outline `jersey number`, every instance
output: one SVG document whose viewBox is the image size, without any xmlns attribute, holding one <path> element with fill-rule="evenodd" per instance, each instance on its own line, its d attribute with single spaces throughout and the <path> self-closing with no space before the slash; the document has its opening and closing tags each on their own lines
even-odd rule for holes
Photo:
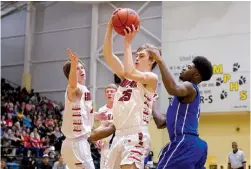
<svg viewBox="0 0 251 169">
<path fill-rule="evenodd" d="M 129 101 L 131 97 L 132 89 L 127 89 L 129 90 L 123 91 L 123 96 L 117 101 Z"/>
</svg>

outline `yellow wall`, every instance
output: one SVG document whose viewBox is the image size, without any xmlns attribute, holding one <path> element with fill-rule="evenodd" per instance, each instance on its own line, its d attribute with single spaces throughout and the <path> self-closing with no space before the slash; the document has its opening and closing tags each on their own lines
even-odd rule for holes
<svg viewBox="0 0 251 169">
<path fill-rule="evenodd" d="M 216 156 L 216 163 L 219 165 L 227 166 L 227 161 L 228 153 L 232 150 L 231 145 L 232 141 L 236 141 L 240 149 L 244 151 L 249 165 L 250 163 L 250 121 L 249 113 L 244 114 L 240 113 L 241 114 L 225 115 L 207 115 L 201 116 L 200 121 L 199 131 L 200 135 L 208 144 L 208 156 Z M 238 126 L 240 128 L 239 132 L 235 130 Z"/>
<path fill-rule="evenodd" d="M 208 144 L 208 159 L 213 159 L 219 166 L 222 165 L 226 167 L 227 163 L 227 159 L 228 153 L 232 150 L 231 145 L 232 141 L 236 141 L 241 149 L 245 152 L 248 163 L 249 165 L 250 153 L 250 116 L 249 118 L 250 113 L 232 113 L 234 114 L 208 115 L 201 115 L 200 121 L 199 128 L 200 137 L 205 140 Z M 151 136 L 151 148 L 154 153 L 154 161 L 158 161 L 158 156 L 161 149 L 169 140 L 167 131 L 166 129 L 158 130 L 155 125 L 152 119 L 149 125 Z M 236 127 L 240 128 L 239 132 L 236 131 Z"/>
</svg>

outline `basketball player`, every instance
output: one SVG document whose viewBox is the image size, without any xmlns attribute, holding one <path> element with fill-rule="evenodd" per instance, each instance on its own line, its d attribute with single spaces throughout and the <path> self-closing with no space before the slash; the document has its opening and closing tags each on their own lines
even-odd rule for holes
<svg viewBox="0 0 251 169">
<path fill-rule="evenodd" d="M 62 146 L 61 153 L 67 165 L 71 169 L 84 169 L 95 169 L 92 157 L 91 156 L 90 146 L 87 140 L 90 135 L 94 119 L 92 105 L 92 101 L 90 97 L 91 96 L 89 91 L 85 85 L 86 75 L 84 64 L 78 60 L 78 56 L 69 49 L 67 49 L 68 54 L 70 61 L 67 61 L 64 66 L 63 69 L 65 75 L 68 80 L 68 86 L 66 90 L 65 97 L 65 109 L 63 117 L 62 131 L 66 138 L 63 142 Z"/>
<path fill-rule="evenodd" d="M 151 72 L 156 65 L 148 51 L 149 48 L 156 48 L 155 46 L 148 44 L 141 45 L 137 51 L 135 64 L 133 63 L 132 54 L 131 43 L 139 28 L 135 28 L 131 29 L 127 27 L 127 32 L 125 29 L 124 46 L 124 62 L 122 63 L 117 56 L 112 53 L 112 32 L 113 28 L 112 23 L 112 16 L 108 24 L 105 37 L 103 54 L 106 61 L 112 70 L 122 81 L 115 95 L 112 113 L 113 115 L 113 122 L 116 129 L 115 136 L 108 156 L 108 160 L 105 164 L 105 169 L 144 169 L 144 158 L 148 155 L 150 147 L 150 136 L 147 125 L 149 122 L 149 117 L 152 111 L 152 98 L 156 90 L 158 81 L 157 75 Z"/>
<path fill-rule="evenodd" d="M 158 128 L 162 128 L 167 127 L 169 133 L 170 143 L 165 146 L 162 151 L 157 168 L 160 169 L 203 169 L 206 161 L 207 155 L 207 143 L 199 138 L 198 129 L 198 123 L 200 115 L 200 94 L 199 89 L 197 85 L 203 81 L 209 81 L 213 73 L 212 65 L 210 61 L 204 57 L 198 56 L 193 59 L 191 64 L 184 68 L 180 74 L 179 79 L 183 82 L 177 83 L 174 79 L 161 57 L 160 53 L 156 49 L 152 49 L 151 53 L 159 66 L 161 73 L 163 82 L 167 91 L 170 95 L 174 96 L 172 101 L 169 105 L 168 110 L 166 114 L 166 119 L 162 117 L 160 113 L 156 110 L 156 106 L 153 106 L 153 116 Z"/>
<path fill-rule="evenodd" d="M 95 117 L 98 121 L 99 119 L 101 124 L 106 121 L 109 120 L 109 121 L 112 120 L 112 109 L 114 100 L 114 96 L 117 90 L 117 86 L 114 84 L 109 84 L 105 89 L 105 96 L 107 104 L 100 108 L 96 114 Z M 101 150 L 101 156 L 100 165 L 100 169 L 102 169 L 104 168 L 105 160 L 107 159 L 107 155 L 109 151 L 109 147 L 112 137 L 112 135 L 108 137 L 98 141 L 99 147 Z"/>
</svg>

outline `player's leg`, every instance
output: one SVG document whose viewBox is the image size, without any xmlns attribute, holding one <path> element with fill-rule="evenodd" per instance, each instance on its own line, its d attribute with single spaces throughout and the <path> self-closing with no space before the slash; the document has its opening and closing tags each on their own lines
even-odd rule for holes
<svg viewBox="0 0 251 169">
<path fill-rule="evenodd" d="M 99 154 L 101 154 L 100 165 L 100 169 L 103 169 L 105 165 L 105 161 L 107 160 L 107 156 L 109 152 L 109 143 L 107 142 L 106 141 L 101 149 L 101 153 Z"/>
<path fill-rule="evenodd" d="M 198 140 L 200 147 L 202 152 L 201 157 L 197 163 L 195 168 L 198 169 L 206 169 L 205 166 L 206 161 L 207 157 L 208 147 L 207 143 L 203 140 L 199 139 L 201 140 Z"/>
<path fill-rule="evenodd" d="M 123 147 L 123 141 L 120 137 L 116 136 L 115 136 L 111 145 L 108 154 L 107 152 L 107 156 L 105 160 L 105 167 L 102 169 L 120 169 L 121 153 L 121 147 Z"/>
<path fill-rule="evenodd" d="M 187 161 L 189 157 L 190 158 L 191 158 L 189 155 L 190 152 L 188 152 L 189 148 L 187 144 L 186 143 L 185 137 L 181 137 L 181 138 L 175 140 L 170 143 L 164 148 L 160 158 L 159 162 L 157 166 L 157 169 L 178 169 L 183 168 L 190 169 L 194 169 L 194 165 L 192 165 L 189 161 L 189 165 Z"/>
<path fill-rule="evenodd" d="M 144 162 L 145 158 L 148 154 L 150 150 L 150 134 L 147 132 L 141 132 L 139 133 L 130 135 L 124 138 L 124 145 L 122 153 L 122 160 L 120 164 L 120 165 L 122 169 L 140 169 L 144 168 Z"/>
<path fill-rule="evenodd" d="M 201 145 L 198 137 L 192 136 L 183 136 L 182 138 L 172 142 L 170 145 L 169 149 L 166 150 L 168 151 L 163 152 L 162 155 L 161 159 L 159 162 L 157 169 L 178 169 L 182 168 L 191 169 L 195 169 L 198 162 L 202 156 L 203 152 L 201 148 L 204 145 Z"/>
<path fill-rule="evenodd" d="M 95 169 L 94 163 L 91 155 L 91 150 L 90 145 L 86 138 L 80 138 L 80 139 L 73 142 L 73 148 L 76 158 L 81 162 L 82 162 L 84 168 L 87 169 Z"/>
<path fill-rule="evenodd" d="M 63 156 L 64 161 L 68 167 L 70 169 L 81 169 L 83 168 L 82 163 L 81 161 L 77 159 L 73 150 L 72 143 L 70 140 L 66 139 L 65 139 L 62 144 L 61 152 L 62 158 Z"/>
</svg>

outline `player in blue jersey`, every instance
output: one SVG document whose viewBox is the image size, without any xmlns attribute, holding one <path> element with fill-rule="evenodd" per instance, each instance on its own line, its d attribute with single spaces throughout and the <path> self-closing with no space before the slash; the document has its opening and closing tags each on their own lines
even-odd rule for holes
<svg viewBox="0 0 251 169">
<path fill-rule="evenodd" d="M 158 65 L 161 72 L 162 80 L 167 91 L 170 95 L 174 96 L 169 106 L 165 118 L 156 110 L 156 106 L 153 107 L 153 114 L 155 122 L 158 128 L 163 128 L 167 127 L 169 135 L 170 141 L 162 150 L 157 168 L 158 169 L 203 169 L 207 158 L 207 143 L 199 138 L 198 129 L 198 123 L 200 115 L 200 93 L 197 85 L 203 81 L 209 81 L 213 73 L 212 64 L 207 58 L 200 56 L 195 57 L 190 64 L 185 67 L 180 74 L 179 78 L 182 82 L 178 83 L 171 74 L 161 57 L 160 53 L 156 49 L 152 49 L 151 53 Z"/>
</svg>

